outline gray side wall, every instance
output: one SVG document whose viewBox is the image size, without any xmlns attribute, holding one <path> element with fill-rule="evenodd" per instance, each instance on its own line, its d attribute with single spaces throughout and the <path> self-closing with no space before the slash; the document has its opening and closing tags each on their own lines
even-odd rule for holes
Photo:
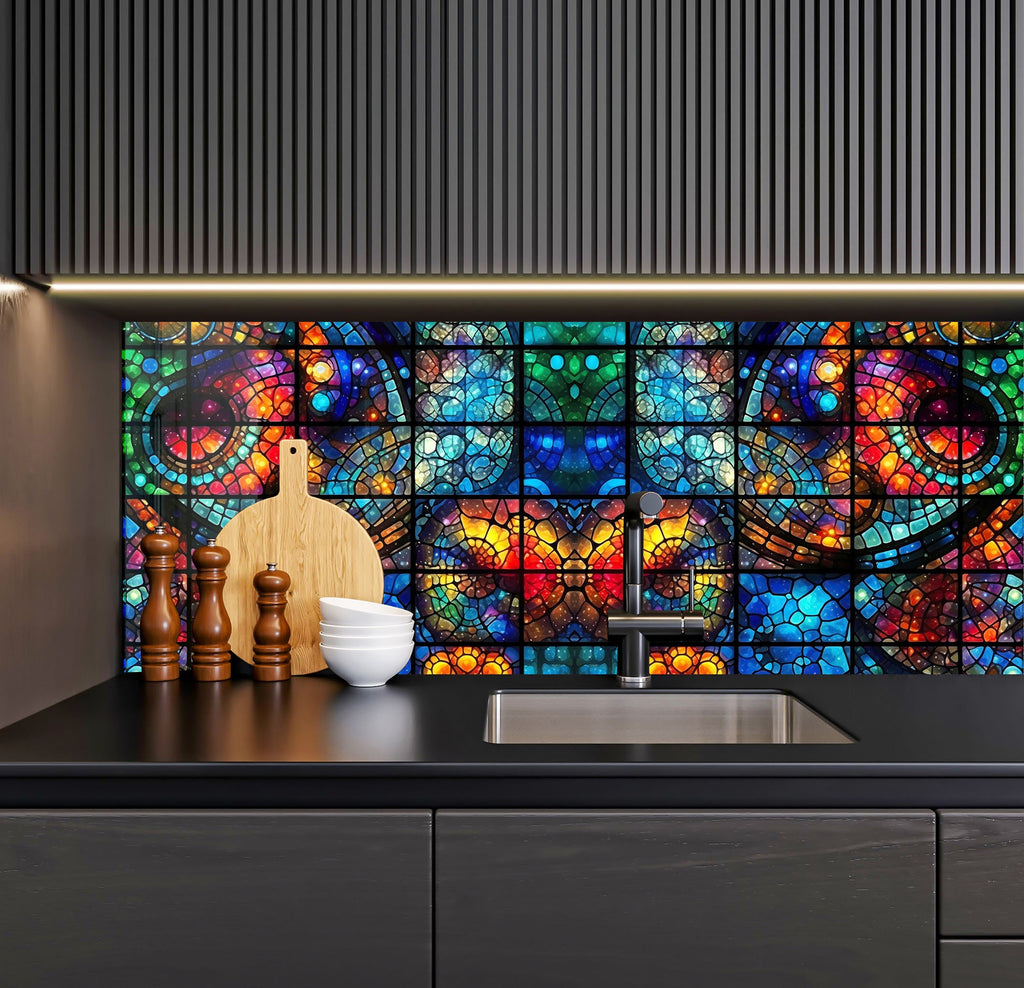
<svg viewBox="0 0 1024 988">
<path fill-rule="evenodd" d="M 121 647 L 116 601 L 120 593 L 119 489 L 121 476 L 119 442 L 120 337 L 114 321 L 57 305 L 36 290 L 28 290 L 14 297 L 0 295 L 0 725 L 7 724 L 113 676 L 119 670 Z"/>
</svg>

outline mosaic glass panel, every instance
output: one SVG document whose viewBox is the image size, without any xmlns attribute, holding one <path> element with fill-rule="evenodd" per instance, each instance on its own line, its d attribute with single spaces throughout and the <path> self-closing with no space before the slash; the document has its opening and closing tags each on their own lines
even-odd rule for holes
<svg viewBox="0 0 1024 988">
<path fill-rule="evenodd" d="M 350 510 L 369 532 L 385 564 L 385 601 L 416 610 L 416 650 L 409 672 L 429 674 L 609 674 L 615 671 L 617 649 L 605 640 L 604 614 L 622 598 L 622 498 L 630 491 L 653 489 L 665 496 L 665 510 L 645 528 L 646 604 L 664 610 L 689 606 L 689 565 L 699 566 L 693 597 L 708 616 L 710 639 L 703 647 L 661 644 L 651 651 L 654 674 L 1021 673 L 1024 542 L 1024 340 L 1021 322 L 296 322 L 128 322 L 124 328 L 122 398 L 125 668 L 138 665 L 137 614 L 144 595 L 140 538 L 163 522 L 178 539 L 176 594 L 182 616 L 182 662 L 186 661 L 191 555 L 243 507 L 277 492 L 277 442 L 294 435 L 310 441 L 310 491 Z"/>
</svg>

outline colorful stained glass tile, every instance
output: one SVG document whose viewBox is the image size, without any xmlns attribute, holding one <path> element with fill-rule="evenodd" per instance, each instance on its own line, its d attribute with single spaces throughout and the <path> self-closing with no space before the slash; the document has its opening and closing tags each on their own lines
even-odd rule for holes
<svg viewBox="0 0 1024 988">
<path fill-rule="evenodd" d="M 576 499 L 528 499 L 523 504 L 522 561 L 525 570 L 622 570 L 622 524 L 623 502 L 618 499 L 584 500 Z"/>
<path fill-rule="evenodd" d="M 731 493 L 734 489 L 735 473 L 734 463 L 735 449 L 732 430 L 707 426 L 636 426 L 632 457 L 633 489 L 653 489 L 662 493 L 711 495 Z"/>
<path fill-rule="evenodd" d="M 1020 644 L 991 646 L 979 645 L 964 645 L 962 661 L 964 673 L 978 675 L 1024 675 L 1024 651 Z"/>
<path fill-rule="evenodd" d="M 416 629 L 417 640 L 425 642 L 510 642 L 518 639 L 520 626 L 519 574 L 448 571 L 419 573 L 416 578 L 415 610 L 417 618 Z"/>
<path fill-rule="evenodd" d="M 288 346 L 295 344 L 296 327 L 294 322 L 190 322 L 190 341 L 194 347 L 237 345 L 265 347 Z"/>
<path fill-rule="evenodd" d="M 207 544 L 211 538 L 215 538 L 223 527 L 240 511 L 256 503 L 257 497 L 230 497 L 208 498 L 193 497 L 189 500 L 192 528 L 192 544 Z"/>
<path fill-rule="evenodd" d="M 122 436 L 125 494 L 151 496 L 184 495 L 189 479 L 188 446 L 188 428 L 181 426 L 161 427 L 158 420 L 146 422 L 132 422 L 125 426 Z"/>
<path fill-rule="evenodd" d="M 411 460 L 412 452 L 411 429 L 407 426 L 384 426 L 360 426 L 310 427 L 300 430 L 301 436 L 310 442 L 310 482 L 316 485 L 313 492 L 328 497 L 342 497 L 373 498 L 410 495 L 412 491 Z"/>
<path fill-rule="evenodd" d="M 140 349 L 123 351 L 122 374 L 122 422 L 129 423 L 154 421 L 165 426 L 184 426 L 187 422 L 186 389 L 187 359 L 185 350 L 171 349 L 165 351 Z"/>
<path fill-rule="evenodd" d="M 568 675 L 572 674 L 595 675 L 610 675 L 616 672 L 618 660 L 618 647 L 611 645 L 596 645 L 560 644 L 556 645 L 528 646 L 524 648 L 523 673 L 530 675 Z"/>
<path fill-rule="evenodd" d="M 793 674 L 816 675 L 845 674 L 851 672 L 851 647 L 846 645 L 799 645 L 795 646 L 777 645 L 739 646 L 738 671 L 742 674 L 763 674 L 782 675 Z"/>
<path fill-rule="evenodd" d="M 850 562 L 851 536 L 851 501 L 847 498 L 745 498 L 740 501 L 739 554 L 741 568 L 776 569 L 795 567 L 805 567 L 821 569 L 848 569 Z"/>
<path fill-rule="evenodd" d="M 833 497 L 851 494 L 849 427 L 804 425 L 763 427 L 743 426 L 738 427 L 739 493 L 748 495 L 767 496 Z"/>
<path fill-rule="evenodd" d="M 509 421 L 515 415 L 516 373 L 515 353 L 508 349 L 446 349 L 418 350 L 416 357 L 416 412 L 421 422 L 495 423 Z"/>
<path fill-rule="evenodd" d="M 524 471 L 526 492 L 536 495 L 594 496 L 619 495 L 625 492 L 626 431 L 624 427 L 590 426 L 527 426 L 524 430 Z"/>
<path fill-rule="evenodd" d="M 738 342 L 744 346 L 764 348 L 786 346 L 798 347 L 811 346 L 838 347 L 848 345 L 852 324 L 843 322 L 740 322 L 737 329 Z"/>
<path fill-rule="evenodd" d="M 625 416 L 625 392 L 624 388 L 625 354 L 623 350 L 604 350 L 588 352 L 584 350 L 526 350 L 524 356 L 523 417 L 528 422 L 621 422 Z"/>
<path fill-rule="evenodd" d="M 651 675 L 722 675 L 735 673 L 736 667 L 734 649 L 730 647 L 657 646 L 651 649 L 649 671 Z"/>
<path fill-rule="evenodd" d="M 1024 493 L 1024 432 L 1019 425 L 1005 428 L 988 427 L 962 430 L 965 436 L 961 443 L 963 451 L 963 460 L 961 464 L 961 479 L 964 496 L 983 495 L 1018 496 Z"/>
<path fill-rule="evenodd" d="M 191 453 L 191 491 L 193 496 L 219 498 L 228 496 L 257 497 L 277 487 L 278 443 L 292 433 L 291 428 L 279 425 L 257 426 L 245 426 L 193 425 L 189 431 L 189 445 Z"/>
<path fill-rule="evenodd" d="M 511 647 L 499 647 L 475 645 L 451 645 L 442 647 L 417 646 L 415 657 L 415 672 L 427 675 L 511 675 L 520 672 L 519 649 Z"/>
<path fill-rule="evenodd" d="M 882 498 L 864 497 L 854 501 L 855 523 L 854 548 L 857 568 L 867 570 L 899 568 L 910 569 L 955 568 L 958 564 L 957 554 L 959 523 L 957 499 L 950 498 Z"/>
<path fill-rule="evenodd" d="M 728 322 L 631 322 L 630 327 L 630 339 L 633 344 L 640 347 L 676 346 L 730 345 L 734 340 L 736 323 Z"/>
<path fill-rule="evenodd" d="M 412 559 L 412 502 L 406 498 L 326 498 L 329 502 L 342 508 L 358 520 L 371 536 L 385 570 L 408 569 Z"/>
<path fill-rule="evenodd" d="M 520 342 L 519 324 L 512 322 L 416 322 L 415 329 L 417 343 L 425 346 L 444 345 L 467 346 L 493 346 L 512 345 Z"/>
<path fill-rule="evenodd" d="M 139 640 L 139 621 L 148 598 L 148 588 L 145 574 L 141 572 L 129 572 L 124 576 L 122 594 L 125 641 L 130 644 L 137 644 Z M 187 627 L 186 623 L 189 605 L 189 580 L 185 573 L 176 573 L 172 575 L 171 590 L 171 597 L 179 616 L 180 626 L 178 639 L 183 645 L 187 640 Z"/>
<path fill-rule="evenodd" d="M 988 344 L 1019 345 L 1022 341 L 1022 323 L 1018 321 L 997 321 L 993 322 L 959 322 L 961 342 L 968 345 L 975 344 Z"/>
<path fill-rule="evenodd" d="M 190 403 L 195 420 L 205 423 L 225 423 L 259 421 L 274 422 L 291 421 L 294 416 L 295 388 L 295 372 L 292 352 L 252 347 L 234 349 L 202 348 L 194 351 L 191 358 Z"/>
<path fill-rule="evenodd" d="M 963 605 L 962 637 L 964 642 L 979 642 L 988 644 L 1024 641 L 1024 578 L 1018 573 L 1003 572 L 995 573 L 970 572 L 962 575 Z"/>
<path fill-rule="evenodd" d="M 927 497 L 953 496 L 959 492 L 959 473 L 957 428 L 942 426 L 921 429 L 910 423 L 897 425 L 867 425 L 854 427 L 854 449 L 857 494 L 874 497 L 896 496 Z"/>
<path fill-rule="evenodd" d="M 411 577 L 410 573 L 398 572 L 384 572 L 384 580 L 383 603 L 411 611 L 413 606 Z"/>
<path fill-rule="evenodd" d="M 518 444 L 515 430 L 509 426 L 452 426 L 448 427 L 422 427 L 417 430 L 415 444 L 415 485 L 418 494 L 438 494 L 501 495 L 518 492 L 519 484 Z"/>
<path fill-rule="evenodd" d="M 626 346 L 626 322 L 525 322 L 523 326 L 523 343 L 527 346 L 557 345 L 570 347 L 591 345 Z"/>
<path fill-rule="evenodd" d="M 136 347 L 185 346 L 188 340 L 188 322 L 126 322 L 123 328 L 123 338 L 125 347 Z"/>
<path fill-rule="evenodd" d="M 820 574 L 742 573 L 738 575 L 739 637 L 741 642 L 805 643 L 809 642 L 826 643 L 848 641 L 850 629 L 850 576 L 833 576 Z"/>
<path fill-rule="evenodd" d="M 524 616 L 523 629 L 524 639 L 529 642 L 585 642 L 606 639 L 606 614 L 609 609 L 621 606 L 622 575 L 609 571 L 591 573 L 579 571 L 549 571 L 524 574 Z"/>
<path fill-rule="evenodd" d="M 995 570 L 1024 570 L 1024 515 L 1021 498 L 999 498 L 981 497 L 965 501 L 963 508 L 963 569 L 968 570 L 988 569 Z"/>
<path fill-rule="evenodd" d="M 935 644 L 955 641 L 959 626 L 959 588 L 957 574 L 942 572 L 923 573 L 887 573 L 871 574 L 858 579 L 855 584 L 853 597 L 855 609 L 854 636 L 856 641 Z"/>
<path fill-rule="evenodd" d="M 783 424 L 806 422 L 836 422 L 849 420 L 850 414 L 849 350 L 833 349 L 740 350 L 737 360 L 738 413 L 741 420 Z"/>
<path fill-rule="evenodd" d="M 858 420 L 873 423 L 911 422 L 924 433 L 960 418 L 960 373 L 958 351 L 917 348 L 882 348 L 856 351 L 854 375 L 855 413 Z"/>
<path fill-rule="evenodd" d="M 734 637 L 733 615 L 735 591 L 735 577 L 730 573 L 696 570 L 694 607 L 705 615 L 706 623 L 706 640 L 710 642 L 732 641 Z M 676 612 L 690 609 L 690 589 L 688 573 L 653 572 L 645 574 L 644 591 L 644 608 Z"/>
<path fill-rule="evenodd" d="M 1005 424 L 1024 421 L 1024 350 L 1016 349 L 965 348 L 963 355 L 963 378 L 964 394 L 962 403 L 965 415 L 972 421 Z"/>
<path fill-rule="evenodd" d="M 406 356 L 398 351 L 326 348 L 303 348 L 298 351 L 301 385 L 299 391 L 299 418 L 311 422 L 364 423 L 402 423 L 411 420 L 411 373 Z"/>
<path fill-rule="evenodd" d="M 362 349 L 368 348 L 383 349 L 407 347 L 411 342 L 412 331 L 411 324 L 406 322 L 298 322 L 299 345 L 303 347 L 324 348 L 336 347 Z"/>
<path fill-rule="evenodd" d="M 416 565 L 422 569 L 454 570 L 517 571 L 520 564 L 521 524 L 519 500 L 467 498 L 446 498 L 419 502 L 416 512 Z"/>
<path fill-rule="evenodd" d="M 641 349 L 636 351 L 636 384 L 635 413 L 637 421 L 655 423 L 696 422 L 718 423 L 732 418 L 734 408 L 733 353 L 727 350 L 704 348 L 691 350 L 669 349 Z"/>
<path fill-rule="evenodd" d="M 854 323 L 854 341 L 859 344 L 869 344 L 875 346 L 887 346 L 909 344 L 936 346 L 954 345 L 959 342 L 960 332 L 959 324 L 955 322 L 858 322 Z"/>
<path fill-rule="evenodd" d="M 187 522 L 184 505 L 176 498 L 159 498 L 163 503 L 158 507 L 155 499 L 125 496 L 122 527 L 124 548 L 125 571 L 141 571 L 146 561 L 140 547 L 143 538 L 161 524 L 167 526 L 169 533 L 179 540 L 179 548 L 175 560 L 175 569 L 186 570 L 189 565 L 188 547 L 185 534 Z"/>
<path fill-rule="evenodd" d="M 907 674 L 920 673 L 932 675 L 958 673 L 960 661 L 960 647 L 956 645 L 936 645 L 871 643 L 855 645 L 853 649 L 853 673 L 875 675 L 882 674 Z"/>
<path fill-rule="evenodd" d="M 735 528 L 733 502 L 723 499 L 693 498 L 668 498 L 656 519 L 647 522 L 644 529 L 644 559 L 647 570 L 682 570 L 692 564 L 703 567 L 722 568 L 732 567 L 734 560 Z"/>
</svg>

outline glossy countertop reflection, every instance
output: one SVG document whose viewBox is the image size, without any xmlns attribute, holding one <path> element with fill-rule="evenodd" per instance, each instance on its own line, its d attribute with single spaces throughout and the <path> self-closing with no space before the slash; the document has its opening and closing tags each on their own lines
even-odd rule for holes
<svg viewBox="0 0 1024 988">
<path fill-rule="evenodd" d="M 0 805 L 441 805 L 852 806 L 975 805 L 1024 806 L 1024 679 L 1012 677 L 658 677 L 652 690 L 784 690 L 833 722 L 855 740 L 845 744 L 491 744 L 483 739 L 488 698 L 496 690 L 607 690 L 614 687 L 611 677 L 400 677 L 381 689 L 353 689 L 331 676 L 306 676 L 282 683 L 257 683 L 240 677 L 224 683 L 145 683 L 137 676 L 119 676 L 0 731 Z"/>
</svg>

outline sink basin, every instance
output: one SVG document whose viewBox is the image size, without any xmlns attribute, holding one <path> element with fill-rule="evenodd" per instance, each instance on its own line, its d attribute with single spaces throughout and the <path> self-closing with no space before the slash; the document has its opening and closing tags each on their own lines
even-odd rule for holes
<svg viewBox="0 0 1024 988">
<path fill-rule="evenodd" d="M 499 691 L 489 695 L 484 740 L 501 744 L 819 744 L 851 743 L 854 739 L 791 694 L 779 691 L 659 691 L 644 692 L 623 690 L 593 691 Z"/>
</svg>

